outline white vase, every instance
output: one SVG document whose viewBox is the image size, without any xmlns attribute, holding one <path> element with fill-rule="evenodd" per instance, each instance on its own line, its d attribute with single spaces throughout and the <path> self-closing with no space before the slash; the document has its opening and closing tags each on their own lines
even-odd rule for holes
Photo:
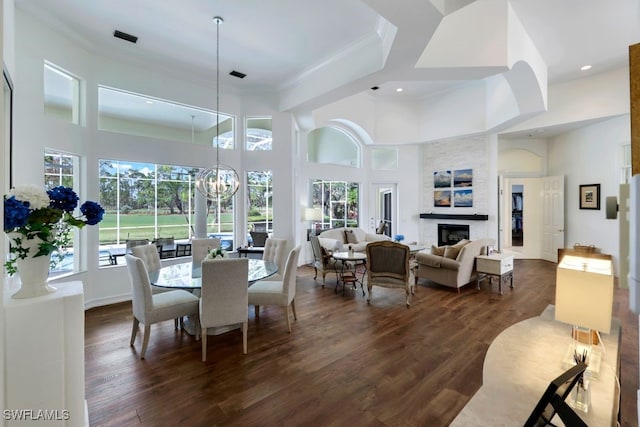
<svg viewBox="0 0 640 427">
<path fill-rule="evenodd" d="M 12 295 L 12 298 L 19 299 L 30 298 L 45 295 L 58 291 L 47 283 L 50 265 L 50 255 L 36 257 L 28 256 L 24 259 L 16 258 L 16 266 L 21 283 L 21 287 L 19 291 Z M 29 248 L 29 255 L 35 254 L 38 250 L 38 247 L 42 240 L 36 237 L 28 240 L 25 236 L 19 235 L 22 239 L 22 247 Z M 13 240 L 15 234 L 10 232 L 9 237 Z"/>
</svg>

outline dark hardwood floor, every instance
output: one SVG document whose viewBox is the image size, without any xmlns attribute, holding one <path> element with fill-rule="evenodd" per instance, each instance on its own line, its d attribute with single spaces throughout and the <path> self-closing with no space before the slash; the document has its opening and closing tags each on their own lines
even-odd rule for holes
<svg viewBox="0 0 640 427">
<path fill-rule="evenodd" d="M 410 309 L 405 308 L 403 291 L 374 288 L 372 304 L 368 305 L 360 290 L 335 294 L 333 276 L 324 289 L 313 277 L 313 268 L 299 267 L 296 303 L 298 318 L 288 334 L 281 308 L 263 307 L 258 321 L 250 310 L 248 355 L 243 355 L 240 330 L 209 338 L 207 363 L 201 362 L 200 343 L 186 333 L 174 330 L 172 321 L 153 326 L 145 361 L 139 359 L 140 334 L 134 348 L 130 348 L 131 307 L 129 302 L 87 310 L 86 315 L 86 395 L 91 426 L 207 426 L 222 425 L 247 426 L 447 426 L 480 386 L 483 361 L 488 346 L 499 333 L 512 324 L 541 313 L 547 305 L 554 302 L 555 264 L 536 260 L 515 260 L 514 290 L 506 289 L 502 297 L 485 280 L 479 292 L 470 284 L 458 292 L 422 280 Z M 622 320 L 621 371 L 621 426 L 637 426 L 636 393 L 638 386 L 638 316 L 628 311 L 628 291 L 615 289 L 614 315 Z"/>
</svg>

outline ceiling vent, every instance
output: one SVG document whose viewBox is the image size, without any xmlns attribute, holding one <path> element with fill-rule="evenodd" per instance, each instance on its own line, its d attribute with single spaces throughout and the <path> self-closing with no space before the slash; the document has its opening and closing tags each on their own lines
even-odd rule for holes
<svg viewBox="0 0 640 427">
<path fill-rule="evenodd" d="M 242 79 L 246 77 L 246 74 L 234 70 L 229 73 L 232 76 Z"/>
<path fill-rule="evenodd" d="M 139 37 L 126 33 L 122 32 L 118 30 L 115 30 L 113 35 L 117 38 L 130 42 L 135 44 L 137 42 L 138 38 Z"/>
</svg>

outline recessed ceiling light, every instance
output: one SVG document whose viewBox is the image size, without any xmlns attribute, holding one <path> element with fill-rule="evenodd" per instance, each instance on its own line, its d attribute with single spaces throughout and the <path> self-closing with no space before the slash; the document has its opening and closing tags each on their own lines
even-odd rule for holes
<svg viewBox="0 0 640 427">
<path fill-rule="evenodd" d="M 397 87 L 396 92 L 402 92 L 403 90 L 403 88 L 398 88 Z"/>
<path fill-rule="evenodd" d="M 580 68 L 581 71 L 586 71 L 592 68 L 592 66 L 590 65 L 585 65 Z"/>
<path fill-rule="evenodd" d="M 150 104 L 153 104 L 153 101 L 148 100 L 147 99 L 146 104 L 152 105 Z"/>
</svg>

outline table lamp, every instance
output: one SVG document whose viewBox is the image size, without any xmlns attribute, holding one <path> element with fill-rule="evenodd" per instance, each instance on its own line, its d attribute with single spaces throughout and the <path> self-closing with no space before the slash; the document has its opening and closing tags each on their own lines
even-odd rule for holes
<svg viewBox="0 0 640 427">
<path fill-rule="evenodd" d="M 611 260 L 569 255 L 564 255 L 557 269 L 555 312 L 555 320 L 572 325 L 572 343 L 564 359 L 565 364 L 574 364 L 574 352 L 581 353 L 586 351 L 588 366 L 587 370 L 593 378 L 598 378 L 604 347 L 598 348 L 593 341 L 594 334 L 599 339 L 599 332 L 610 334 L 612 320 L 613 292 L 614 281 Z M 587 342 L 583 343 L 578 337 L 586 335 L 580 329 L 587 330 Z"/>
<path fill-rule="evenodd" d="M 322 208 L 304 208 L 304 220 L 309 221 L 313 223 L 312 228 L 313 232 L 316 233 L 319 231 L 319 225 L 323 218 L 322 212 Z"/>
</svg>

